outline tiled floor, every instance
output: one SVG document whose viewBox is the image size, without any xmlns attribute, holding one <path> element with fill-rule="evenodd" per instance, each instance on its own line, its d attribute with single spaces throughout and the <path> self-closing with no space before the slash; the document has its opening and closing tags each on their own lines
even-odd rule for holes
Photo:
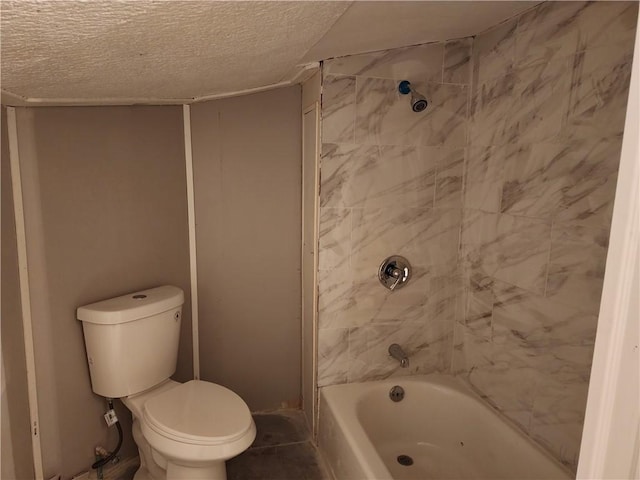
<svg viewBox="0 0 640 480">
<path fill-rule="evenodd" d="M 295 410 L 285 410 L 266 414 L 253 414 L 257 429 L 256 439 L 250 448 L 242 454 L 227 462 L 227 472 L 228 480 L 327 480 L 331 478 L 327 474 L 319 455 L 311 441 L 302 413 Z"/>
</svg>

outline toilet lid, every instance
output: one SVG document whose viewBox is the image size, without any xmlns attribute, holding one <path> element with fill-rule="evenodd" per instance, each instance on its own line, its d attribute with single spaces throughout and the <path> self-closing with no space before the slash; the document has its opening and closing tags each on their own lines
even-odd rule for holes
<svg viewBox="0 0 640 480">
<path fill-rule="evenodd" d="M 148 426 L 162 435 L 180 442 L 205 445 L 212 445 L 230 442 L 241 437 L 251 428 L 252 417 L 246 404 L 238 395 L 225 387 L 204 381 L 193 380 L 163 392 L 145 402 L 143 412 L 143 417 Z"/>
</svg>

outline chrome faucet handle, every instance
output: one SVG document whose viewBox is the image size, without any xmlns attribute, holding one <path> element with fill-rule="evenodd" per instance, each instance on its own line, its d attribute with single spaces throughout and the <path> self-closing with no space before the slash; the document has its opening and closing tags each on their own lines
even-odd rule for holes
<svg viewBox="0 0 640 480">
<path fill-rule="evenodd" d="M 393 291 L 403 280 L 404 276 L 404 271 L 401 269 L 393 265 L 389 265 L 387 268 L 387 275 L 391 277 L 395 278 L 395 280 L 388 288 Z"/>
<path fill-rule="evenodd" d="M 381 284 L 386 288 L 392 291 L 405 285 L 411 277 L 411 267 L 407 259 L 400 256 L 395 255 L 390 257 L 389 257 L 382 262 L 378 270 L 378 278 Z"/>
</svg>

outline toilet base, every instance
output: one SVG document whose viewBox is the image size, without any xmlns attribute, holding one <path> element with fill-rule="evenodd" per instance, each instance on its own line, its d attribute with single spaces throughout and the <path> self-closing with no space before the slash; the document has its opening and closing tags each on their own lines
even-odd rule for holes
<svg viewBox="0 0 640 480">
<path fill-rule="evenodd" d="M 136 472 L 133 478 L 133 480 L 153 480 L 151 476 L 149 474 L 148 470 L 142 466 L 140 466 Z"/>
<path fill-rule="evenodd" d="M 226 480 L 226 468 L 225 461 L 214 462 L 204 467 L 191 467 L 174 464 L 163 459 L 160 466 L 154 456 L 154 452 L 142 434 L 139 421 L 134 418 L 132 433 L 135 441 L 138 447 L 141 464 L 133 479 L 136 480 Z"/>
<path fill-rule="evenodd" d="M 225 461 L 221 461 L 203 468 L 201 467 L 196 468 L 168 463 L 167 467 L 167 480 L 227 480 Z"/>
<path fill-rule="evenodd" d="M 168 480 L 227 480 L 225 461 L 218 464 L 210 465 L 205 468 L 197 468 L 168 464 L 166 472 L 163 472 L 162 478 Z M 141 466 L 134 476 L 133 480 L 154 480 L 145 466 Z"/>
</svg>

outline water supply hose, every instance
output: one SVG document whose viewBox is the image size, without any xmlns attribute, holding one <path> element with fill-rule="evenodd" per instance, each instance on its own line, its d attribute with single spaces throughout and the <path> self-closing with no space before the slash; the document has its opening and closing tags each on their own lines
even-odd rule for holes
<svg viewBox="0 0 640 480">
<path fill-rule="evenodd" d="M 118 431 L 119 436 L 117 445 L 115 449 L 108 456 L 93 463 L 91 467 L 93 469 L 97 469 L 102 467 L 110 462 L 115 458 L 121 447 L 123 442 L 123 433 L 122 428 L 118 420 L 115 424 Z M 108 399 L 109 410 L 113 410 L 113 399 Z"/>
</svg>

